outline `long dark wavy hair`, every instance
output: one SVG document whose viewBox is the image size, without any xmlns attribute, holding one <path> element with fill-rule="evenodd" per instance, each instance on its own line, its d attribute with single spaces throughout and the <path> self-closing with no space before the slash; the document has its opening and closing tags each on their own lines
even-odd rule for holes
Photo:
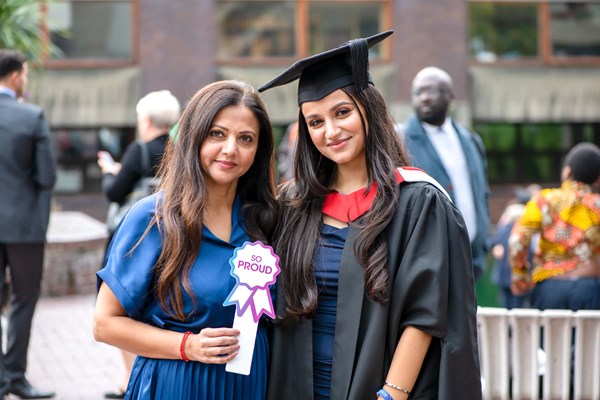
<svg viewBox="0 0 600 400">
<path fill-rule="evenodd" d="M 317 307 L 318 292 L 314 272 L 314 257 L 319 240 L 322 223 L 322 208 L 326 195 L 332 192 L 330 188 L 337 174 L 337 164 L 323 156 L 312 142 L 304 116 L 300 109 L 298 142 L 294 162 L 294 179 L 284 184 L 280 189 L 281 214 L 276 236 L 276 247 L 282 267 L 282 281 L 286 303 L 286 319 L 311 315 Z M 383 303 L 387 302 L 388 278 L 388 247 L 384 231 L 395 212 L 399 190 L 395 176 L 395 168 L 408 165 L 406 151 L 394 128 L 394 123 L 381 94 L 375 87 L 370 85 L 361 92 L 352 85 L 341 89 L 352 99 L 360 113 L 357 102 L 364 107 L 365 115 L 360 114 L 363 127 L 368 126 L 365 138 L 365 152 L 368 187 L 374 182 L 378 183 L 377 194 L 369 211 L 352 225 L 359 228 L 354 247 L 355 256 L 365 272 L 365 291 L 371 300 Z"/>
<path fill-rule="evenodd" d="M 189 274 L 200 249 L 202 238 L 203 215 L 208 197 L 205 174 L 201 168 L 200 149 L 208 135 L 216 114 L 225 107 L 243 105 L 253 112 L 260 126 L 257 152 L 251 168 L 238 180 L 237 193 L 241 198 L 243 205 L 241 213 L 246 231 L 252 239 L 270 243 L 275 226 L 277 215 L 273 148 L 274 144 L 272 128 L 264 105 L 253 87 L 241 81 L 220 81 L 205 86 L 194 95 L 180 118 L 176 139 L 168 144 L 158 175 L 161 180 L 160 189 L 164 190 L 164 197 L 151 224 L 157 224 L 162 235 L 162 250 L 154 269 L 156 295 L 162 308 L 176 319 L 183 320 L 187 317 L 184 313 L 182 288 L 196 301 L 190 287 Z"/>
</svg>

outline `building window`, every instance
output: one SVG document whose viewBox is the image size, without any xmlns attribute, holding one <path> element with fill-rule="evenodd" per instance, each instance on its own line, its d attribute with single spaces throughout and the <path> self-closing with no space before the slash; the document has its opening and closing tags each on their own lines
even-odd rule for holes
<svg viewBox="0 0 600 400">
<path fill-rule="evenodd" d="M 387 29 L 390 24 L 385 17 L 390 14 L 391 0 L 352 1 L 292 0 L 269 1 L 217 0 L 217 9 L 219 33 L 218 57 L 220 61 L 226 62 L 239 61 L 247 63 L 262 62 L 266 59 L 286 60 L 305 57 L 334 47 L 353 37 L 366 37 Z M 373 58 L 382 57 L 381 45 L 373 49 Z"/>
<path fill-rule="evenodd" d="M 565 155 L 571 147 L 580 142 L 587 142 L 600 143 L 600 123 L 542 124 L 533 124 L 523 123 L 519 124 L 497 123 L 475 123 L 474 128 L 481 136 L 485 145 L 488 162 L 488 177 L 491 184 L 513 183 L 559 183 L 562 164 Z"/>
<path fill-rule="evenodd" d="M 504 4 L 482 3 L 472 3 L 469 7 L 469 33 L 470 41 L 469 46 L 472 56 L 483 62 L 492 62 L 502 59 L 512 60 L 522 58 L 538 57 L 538 13 L 536 4 Z"/>
<path fill-rule="evenodd" d="M 572 2 L 565 2 L 545 0 L 518 1 L 500 0 L 469 0 L 468 11 L 469 34 L 468 43 L 471 55 L 476 62 L 486 63 L 509 62 L 547 64 L 600 65 L 600 3 L 592 0 Z"/>
<path fill-rule="evenodd" d="M 571 2 L 567 3 L 559 3 L 550 5 L 552 53 L 554 57 L 583 57 L 587 56 L 596 57 L 600 57 L 600 4 L 590 4 L 584 3 Z"/>
<path fill-rule="evenodd" d="M 115 65 L 121 65 L 133 62 L 136 57 L 136 30 L 137 0 L 56 0 L 43 4 L 44 22 L 43 27 L 44 37 L 49 49 L 46 61 L 47 66 L 59 66 L 66 65 L 70 67 L 84 66 Z"/>
<path fill-rule="evenodd" d="M 332 48 L 346 41 L 350 38 L 370 36 L 385 30 L 382 23 L 383 4 L 375 2 L 359 2 L 343 4 L 339 2 L 315 2 L 314 4 L 310 4 L 308 18 L 310 36 L 308 38 L 310 54 L 316 54 Z M 377 46 L 371 50 L 376 52 L 381 48 Z"/>
<path fill-rule="evenodd" d="M 294 6 L 288 2 L 252 1 L 237 2 L 233 1 L 220 2 L 217 10 L 220 30 L 218 52 L 219 59 L 223 59 L 243 57 L 292 57 L 296 53 L 294 26 Z"/>
</svg>

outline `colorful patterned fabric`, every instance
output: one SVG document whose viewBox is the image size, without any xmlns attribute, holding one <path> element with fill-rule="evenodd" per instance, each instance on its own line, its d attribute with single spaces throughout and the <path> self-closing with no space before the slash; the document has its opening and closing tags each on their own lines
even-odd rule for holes
<svg viewBox="0 0 600 400">
<path fill-rule="evenodd" d="M 559 189 L 544 189 L 527 203 L 524 214 L 513 229 L 509 240 L 510 256 L 510 263 L 512 267 L 513 281 L 531 281 L 535 283 L 575 270 L 579 266 L 600 255 L 600 195 L 592 192 L 590 186 L 579 182 L 565 180 Z M 533 271 L 527 260 L 527 256 L 532 236 L 539 231 L 540 235 L 539 246 L 535 253 Z"/>
</svg>

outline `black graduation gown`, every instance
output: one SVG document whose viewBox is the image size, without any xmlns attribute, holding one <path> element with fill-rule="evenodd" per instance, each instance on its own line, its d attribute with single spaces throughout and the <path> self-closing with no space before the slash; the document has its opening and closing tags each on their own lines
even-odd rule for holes
<svg viewBox="0 0 600 400">
<path fill-rule="evenodd" d="M 470 245 L 463 218 L 445 194 L 427 182 L 402 182 L 397 210 L 388 228 L 390 285 L 389 302 L 385 304 L 372 302 L 365 296 L 363 269 L 354 257 L 353 246 L 357 231 L 351 227 L 343 252 L 340 269 L 331 389 L 331 400 L 355 400 L 376 399 L 376 393 L 383 385 L 397 344 L 404 327 L 413 326 L 433 335 L 433 340 L 409 399 L 446 399 L 481 400 L 480 372 L 477 341 L 476 306 Z M 291 326 L 276 325 L 274 329 L 268 395 L 268 400 L 313 400 L 312 337 L 312 321 L 306 317 Z M 277 285 L 277 313 L 282 316 L 285 306 L 281 285 Z"/>
</svg>

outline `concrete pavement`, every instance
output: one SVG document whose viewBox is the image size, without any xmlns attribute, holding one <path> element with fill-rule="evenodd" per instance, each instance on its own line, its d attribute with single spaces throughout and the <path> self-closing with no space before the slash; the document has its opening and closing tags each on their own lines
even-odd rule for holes
<svg viewBox="0 0 600 400">
<path fill-rule="evenodd" d="M 95 294 L 58 297 L 44 297 L 39 300 L 34 317 L 28 357 L 27 378 L 36 388 L 55 391 L 57 400 L 95 400 L 102 399 L 105 392 L 115 389 L 121 378 L 123 369 L 120 353 L 117 349 L 94 340 L 92 333 L 92 320 Z M 19 399 L 15 396 L 7 396 L 7 399 Z M 6 321 L 3 317 L 3 328 L 6 328 Z"/>
</svg>

